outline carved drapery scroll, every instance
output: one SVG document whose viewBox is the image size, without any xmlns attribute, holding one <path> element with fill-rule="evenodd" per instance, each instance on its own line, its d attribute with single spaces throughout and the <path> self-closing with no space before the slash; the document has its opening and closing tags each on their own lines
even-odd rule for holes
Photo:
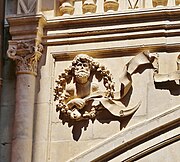
<svg viewBox="0 0 180 162">
<path fill-rule="evenodd" d="M 155 72 L 158 70 L 157 60 L 157 56 L 158 57 L 156 53 L 150 53 L 149 51 L 145 51 L 137 55 L 133 58 L 126 64 L 120 77 L 121 87 L 120 93 L 121 97 L 123 97 L 127 94 L 130 89 L 132 85 L 132 76 L 139 67 L 143 65 L 151 64 Z"/>
<path fill-rule="evenodd" d="M 33 40 L 29 40 L 31 41 L 9 41 L 9 48 L 7 52 L 8 57 L 16 61 L 16 73 L 18 74 L 27 73 L 35 75 L 37 75 L 37 64 L 42 54 L 43 48 L 42 44 L 38 44 L 36 47 L 35 44 Z"/>
</svg>

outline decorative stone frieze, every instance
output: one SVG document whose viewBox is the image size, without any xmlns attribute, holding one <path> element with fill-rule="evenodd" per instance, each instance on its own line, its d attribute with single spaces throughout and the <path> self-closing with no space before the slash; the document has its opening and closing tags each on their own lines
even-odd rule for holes
<svg viewBox="0 0 180 162">
<path fill-rule="evenodd" d="M 96 5 L 96 0 L 84 0 L 82 1 L 83 3 L 82 9 L 84 14 L 93 13 L 97 12 L 96 11 L 97 6 Z"/>
<path fill-rule="evenodd" d="M 64 1 L 60 0 L 60 4 L 61 4 L 59 8 L 60 14 L 61 16 L 72 15 L 73 15 L 74 11 L 74 7 L 73 3 L 74 5 L 74 0 L 62 0 Z"/>
<path fill-rule="evenodd" d="M 107 12 L 113 12 L 118 10 L 119 5 L 118 0 L 105 0 L 104 3 L 104 11 Z"/>
<path fill-rule="evenodd" d="M 167 6 L 168 0 L 153 0 L 153 7 L 158 7 Z"/>
<path fill-rule="evenodd" d="M 30 74 L 37 75 L 37 64 L 42 54 L 43 48 L 42 44 L 35 45 L 34 40 L 25 40 L 23 41 L 9 41 L 9 48 L 7 52 L 9 58 L 14 59 L 12 60 L 16 61 L 16 73 L 19 74 L 26 73 Z"/>
</svg>

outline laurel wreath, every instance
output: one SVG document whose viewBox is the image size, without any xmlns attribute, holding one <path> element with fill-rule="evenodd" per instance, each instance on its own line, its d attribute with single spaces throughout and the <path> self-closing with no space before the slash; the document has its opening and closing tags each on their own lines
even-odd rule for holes
<svg viewBox="0 0 180 162">
<path fill-rule="evenodd" d="M 68 109 L 68 108 L 65 102 L 68 98 L 65 94 L 66 85 L 72 81 L 74 74 L 75 67 L 75 63 L 73 62 L 72 61 L 72 66 L 70 66 L 64 70 L 64 72 L 60 74 L 58 80 L 56 80 L 56 86 L 54 90 L 54 101 L 58 101 L 58 103 L 56 106 L 56 110 L 57 112 L 60 111 L 64 113 L 66 113 Z M 103 97 L 110 98 L 114 98 L 114 91 L 115 91 L 113 79 L 112 75 L 108 69 L 104 66 L 99 64 L 99 63 L 92 60 L 91 61 L 91 70 L 95 73 L 93 74 L 98 74 L 103 82 L 103 84 L 106 90 L 105 91 L 105 96 Z"/>
</svg>

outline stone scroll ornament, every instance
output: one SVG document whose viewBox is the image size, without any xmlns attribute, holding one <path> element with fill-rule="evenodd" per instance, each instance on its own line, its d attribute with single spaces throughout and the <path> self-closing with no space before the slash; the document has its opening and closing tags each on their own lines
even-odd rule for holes
<svg viewBox="0 0 180 162">
<path fill-rule="evenodd" d="M 176 61 L 177 63 L 176 64 L 177 70 L 170 73 L 164 74 L 159 74 L 158 70 L 155 72 L 154 77 L 154 81 L 157 82 L 161 83 L 162 82 L 173 81 L 178 85 L 180 85 L 180 53 L 177 57 L 177 61 Z"/>
<path fill-rule="evenodd" d="M 7 52 L 8 57 L 15 61 L 16 61 L 16 73 L 19 74 L 26 73 L 30 74 L 37 75 L 37 64 L 39 60 L 42 55 L 43 48 L 42 44 L 35 45 L 35 44 L 34 40 L 28 40 L 24 41 L 9 41 L 9 48 Z"/>
<path fill-rule="evenodd" d="M 84 119 L 92 119 L 96 118 L 97 114 L 104 109 L 108 110 L 111 114 L 117 117 L 124 117 L 132 114 L 140 107 L 141 101 L 133 107 L 128 107 L 122 106 L 122 103 L 120 103 L 120 99 L 125 96 L 128 92 L 130 88 L 131 82 L 131 73 L 141 64 L 150 63 L 150 57 L 143 53 L 141 56 L 135 57 L 126 66 L 124 73 L 121 77 L 121 82 L 119 83 L 123 88 L 119 92 L 115 92 L 115 88 L 112 75 L 110 71 L 104 66 L 97 62 L 91 57 L 84 54 L 80 54 L 76 56 L 72 62 L 72 65 L 66 69 L 64 71 L 61 75 L 60 73 L 58 80 L 56 82 L 56 86 L 54 90 L 55 94 L 54 93 L 56 104 L 56 112 L 60 111 L 60 115 L 64 115 L 74 120 L 78 121 Z M 105 92 L 100 92 L 99 87 L 96 83 L 92 82 L 94 76 L 98 81 L 102 81 L 105 88 Z M 119 97 L 117 99 L 113 94 L 119 94 Z M 137 60 L 141 60 L 138 62 L 137 64 Z"/>
<path fill-rule="evenodd" d="M 120 93 L 120 97 L 123 98 L 129 91 L 132 85 L 132 75 L 136 73 L 137 69 L 141 66 L 146 65 L 151 65 L 151 69 L 152 67 L 154 70 L 154 74 L 156 74 L 158 70 L 158 54 L 156 53 L 150 53 L 149 51 L 145 51 L 137 55 L 126 64 L 121 75 L 120 76 L 120 83 L 121 88 Z"/>
</svg>

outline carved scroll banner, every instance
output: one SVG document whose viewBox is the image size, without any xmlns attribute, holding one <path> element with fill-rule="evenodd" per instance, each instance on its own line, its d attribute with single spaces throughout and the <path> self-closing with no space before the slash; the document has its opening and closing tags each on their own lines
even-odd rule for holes
<svg viewBox="0 0 180 162">
<path fill-rule="evenodd" d="M 121 88 L 120 91 L 120 96 L 121 98 L 125 96 L 128 92 L 130 89 L 132 85 L 132 76 L 140 66 L 148 64 L 151 64 L 154 69 L 156 70 L 157 68 L 157 63 L 156 65 L 157 59 L 157 54 L 148 53 L 150 52 L 148 51 L 144 52 L 143 52 L 137 55 L 126 64 L 123 71 L 121 76 L 120 77 Z"/>
</svg>

